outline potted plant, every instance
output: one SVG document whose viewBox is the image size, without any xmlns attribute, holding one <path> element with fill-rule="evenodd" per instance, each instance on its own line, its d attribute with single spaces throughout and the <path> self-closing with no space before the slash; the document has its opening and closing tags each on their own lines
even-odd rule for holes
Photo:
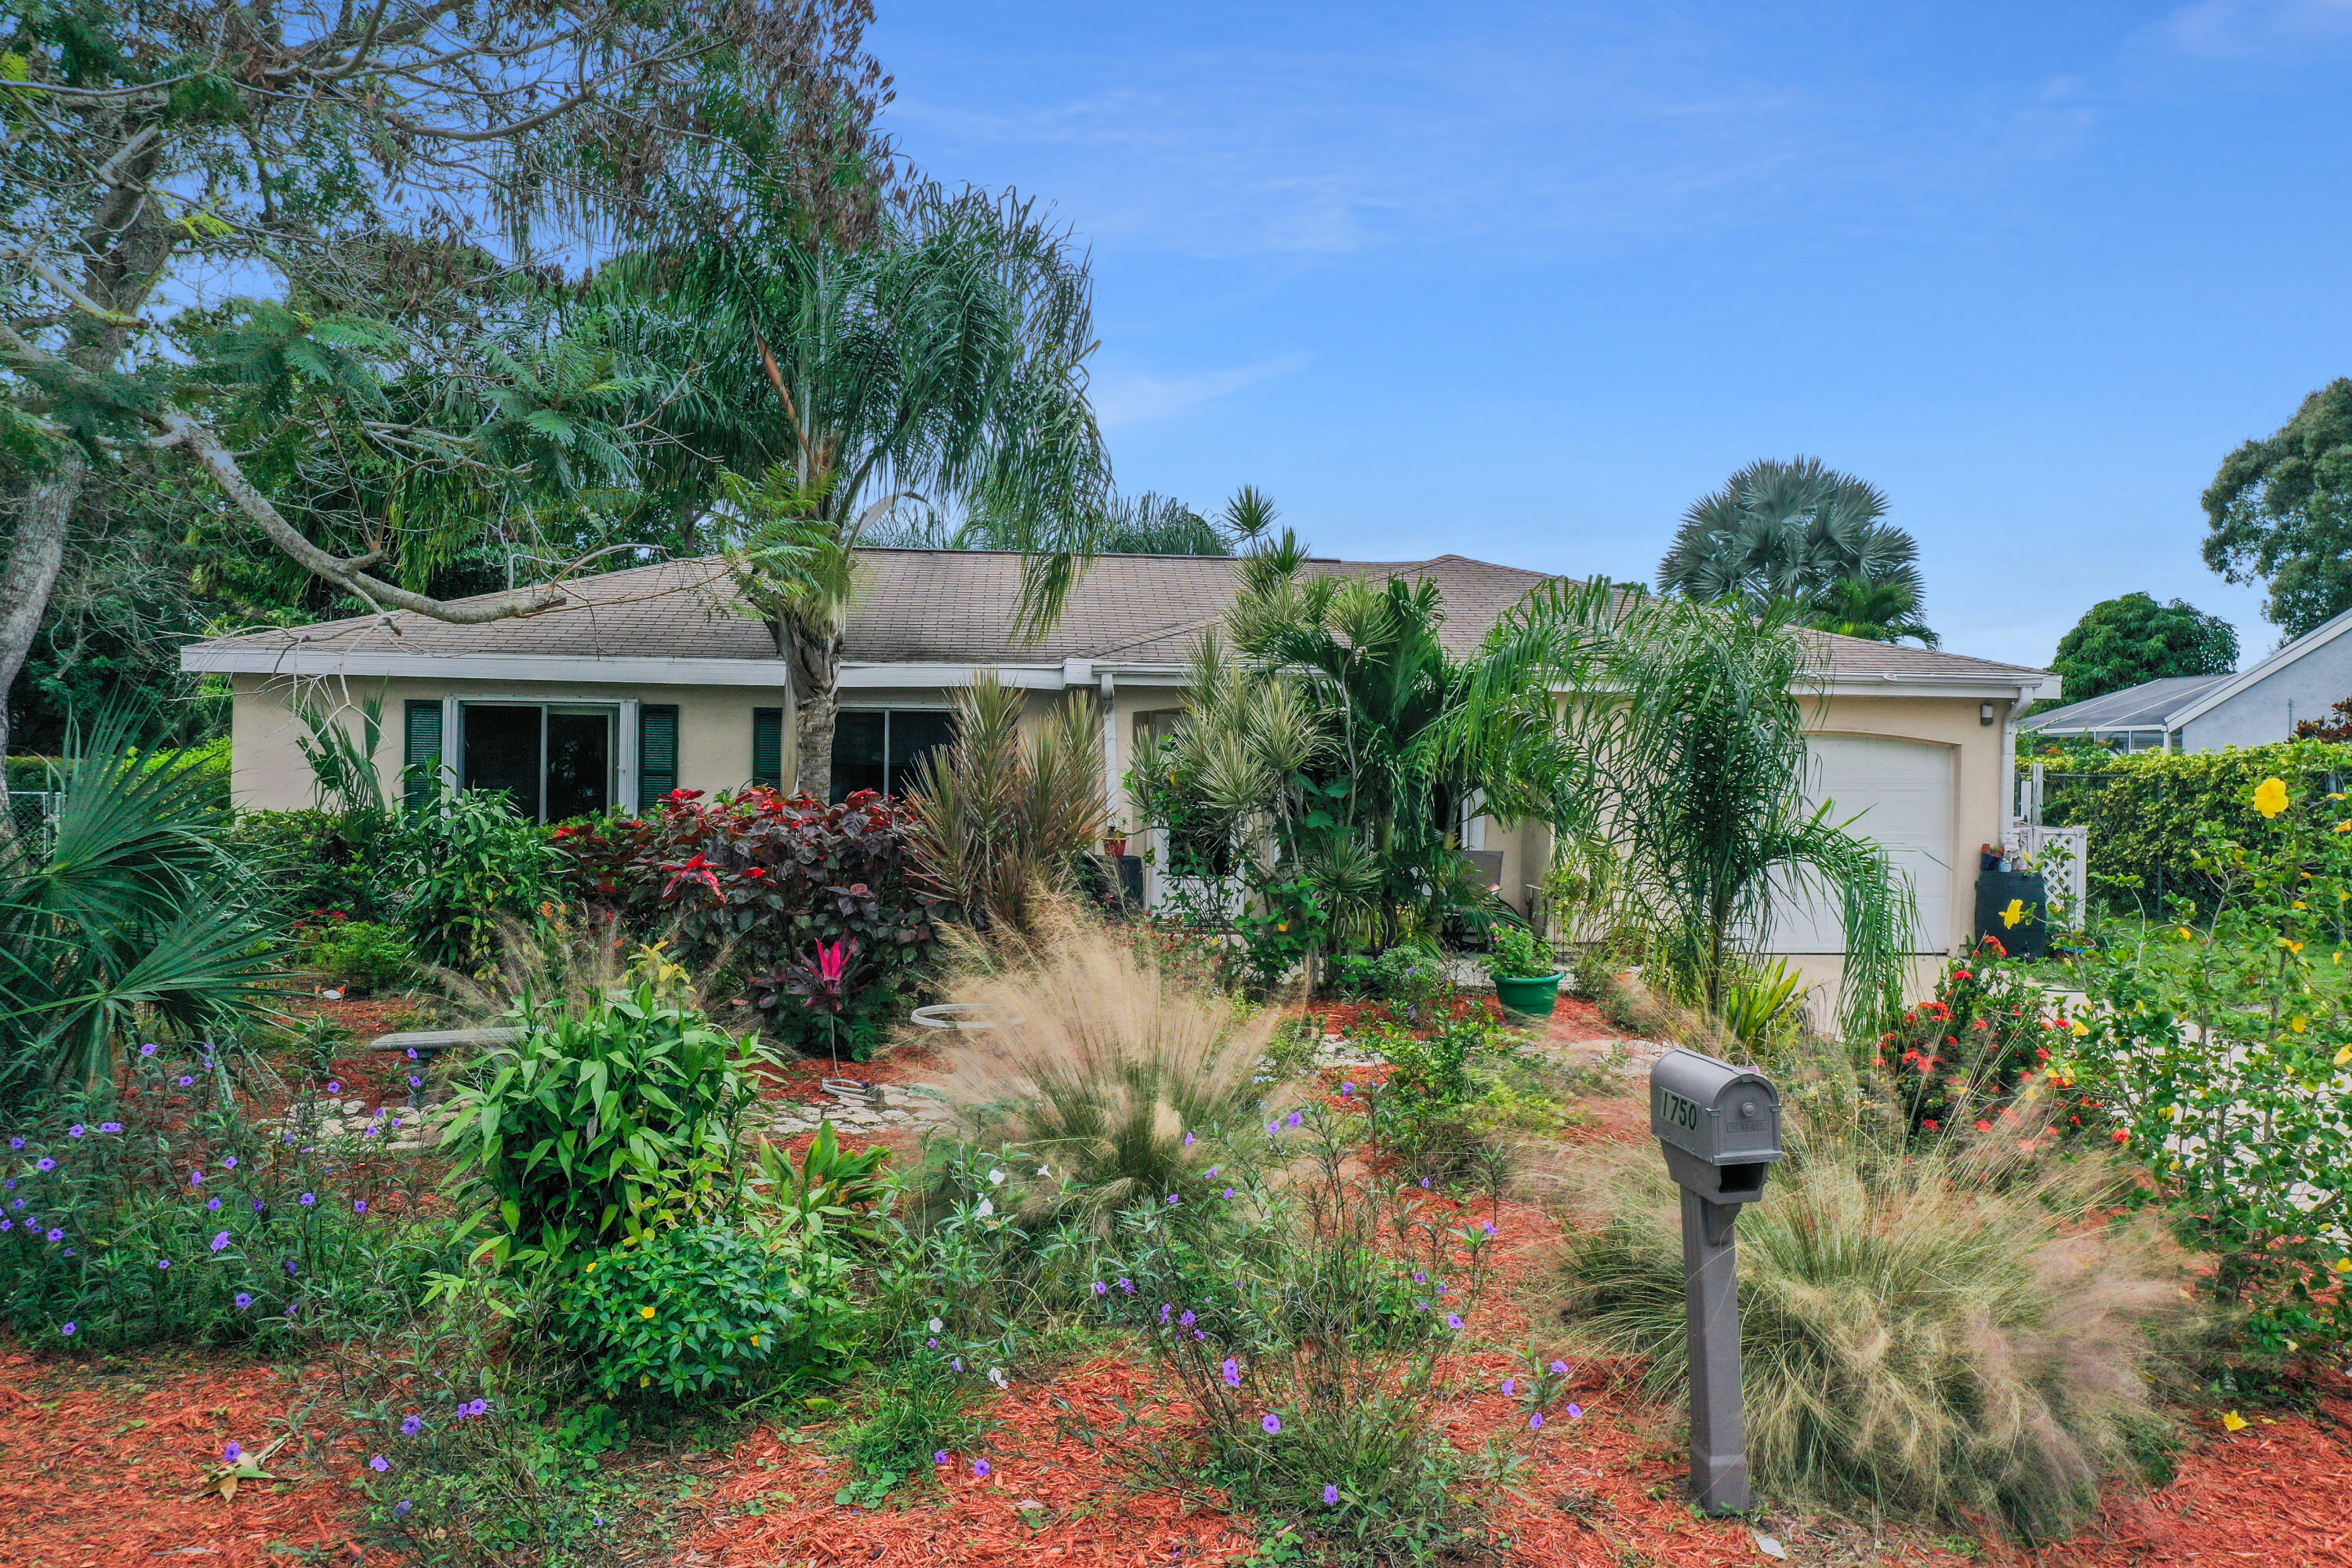
<svg viewBox="0 0 2352 1568">
<path fill-rule="evenodd" d="M 1559 986 L 1564 975 L 1549 948 L 1523 925 L 1498 925 L 1491 931 L 1487 967 L 1501 1004 L 1508 1013 L 1533 1017 L 1549 1016 L 1556 1008 Z"/>
</svg>

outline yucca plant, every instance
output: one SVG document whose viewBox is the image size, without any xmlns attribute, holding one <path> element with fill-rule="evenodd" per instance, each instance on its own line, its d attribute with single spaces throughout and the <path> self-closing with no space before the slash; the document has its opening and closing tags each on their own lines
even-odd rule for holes
<svg viewBox="0 0 2352 1568">
<path fill-rule="evenodd" d="M 266 1016 L 280 989 L 279 945 L 253 908 L 222 843 L 227 818 L 208 802 L 198 755 L 187 752 L 156 764 L 137 757 L 127 716 L 102 716 L 60 771 L 64 802 L 46 846 L 16 836 L 0 837 L 0 1098 L 19 1099 L 46 1086 L 100 1083 L 110 1079 L 121 1044 L 139 1031 L 200 1038 L 236 1034 Z"/>
</svg>

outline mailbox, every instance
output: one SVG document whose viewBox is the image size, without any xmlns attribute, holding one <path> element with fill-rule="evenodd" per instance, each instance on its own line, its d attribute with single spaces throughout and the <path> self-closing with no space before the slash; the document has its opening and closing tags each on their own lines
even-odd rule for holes
<svg viewBox="0 0 2352 1568">
<path fill-rule="evenodd" d="M 1651 1076 L 1652 1125 L 1672 1177 L 1680 1187 L 1691 1394 L 1691 1490 L 1697 1506 L 1713 1515 L 1745 1512 L 1754 1504 L 1745 1451 L 1737 1290 L 1736 1222 L 1742 1205 L 1760 1200 L 1769 1166 L 1782 1157 L 1780 1101 L 1774 1087 L 1759 1074 L 1679 1047 L 1658 1058 Z"/>
<path fill-rule="evenodd" d="M 1658 1059 L 1652 1072 L 1652 1129 L 1662 1145 L 1669 1170 L 1677 1184 L 1712 1203 L 1737 1205 L 1759 1200 L 1769 1165 L 1782 1157 L 1778 1091 L 1761 1075 L 1681 1047 Z"/>
</svg>

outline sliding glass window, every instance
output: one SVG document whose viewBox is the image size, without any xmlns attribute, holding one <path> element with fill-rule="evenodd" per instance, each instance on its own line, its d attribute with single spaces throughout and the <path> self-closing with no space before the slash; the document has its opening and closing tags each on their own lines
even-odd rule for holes
<svg viewBox="0 0 2352 1568">
<path fill-rule="evenodd" d="M 954 739 L 954 715 L 949 711 L 930 710 L 843 710 L 837 714 L 833 753 L 832 796 L 836 803 L 864 789 L 892 795 L 903 795 L 913 782 L 916 765 L 924 755 Z"/>
<path fill-rule="evenodd" d="M 460 702 L 461 788 L 505 791 L 518 813 L 537 821 L 552 822 L 604 812 L 614 803 L 618 710 L 606 705 Z"/>
</svg>

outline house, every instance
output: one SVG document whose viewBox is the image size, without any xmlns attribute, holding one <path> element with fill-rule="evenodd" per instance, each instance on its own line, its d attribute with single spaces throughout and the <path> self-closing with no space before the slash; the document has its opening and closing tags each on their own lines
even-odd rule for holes
<svg viewBox="0 0 2352 1568">
<path fill-rule="evenodd" d="M 2241 674 L 2165 678 L 2035 715 L 2025 727 L 2050 737 L 2085 736 L 2126 752 L 2151 750 L 2198 752 L 2268 744 L 2292 739 L 2297 722 L 2327 719 L 2331 709 L 2352 695 L 2352 613 L 2347 611 L 2284 646 Z"/>
<path fill-rule="evenodd" d="M 793 690 L 769 627 L 740 612 L 721 563 L 695 558 L 570 581 L 565 605 L 524 617 L 462 626 L 399 613 L 217 638 L 186 649 L 184 668 L 228 677 L 234 689 L 232 795 L 241 808 L 312 805 L 300 709 L 350 714 L 378 703 L 384 734 L 377 766 L 388 795 L 435 769 L 461 787 L 502 787 L 542 820 L 654 801 L 677 786 L 715 792 L 793 779 Z M 1008 638 L 1023 578 L 1020 556 L 983 552 L 878 549 L 861 552 L 862 586 L 845 634 L 834 769 L 836 789 L 899 789 L 916 758 L 948 737 L 952 694 L 983 670 L 1028 691 L 1036 710 L 1081 690 L 1100 703 L 1104 775 L 1128 826 L 1137 826 L 1121 781 L 1128 765 L 1179 720 L 1189 648 L 1236 593 L 1235 562 L 1223 557 L 1114 555 L 1099 560 L 1074 589 L 1060 621 L 1034 646 Z M 1889 847 L 1918 889 L 1924 949 L 1948 952 L 1969 941 L 1978 846 L 2002 838 L 2016 713 L 2057 684 L 2042 670 L 1815 633 L 1824 699 L 1815 707 L 1811 793 Z M 1416 563 L 1312 562 L 1319 572 L 1436 581 L 1447 607 L 1446 645 L 1465 653 L 1545 574 L 1449 554 Z M 1549 858 L 1544 827 L 1473 818 L 1463 831 L 1510 902 L 1525 909 Z M 1777 921 L 1775 946 L 1794 952 L 1837 952 L 1843 944 L 1832 910 L 1802 909 Z"/>
</svg>

